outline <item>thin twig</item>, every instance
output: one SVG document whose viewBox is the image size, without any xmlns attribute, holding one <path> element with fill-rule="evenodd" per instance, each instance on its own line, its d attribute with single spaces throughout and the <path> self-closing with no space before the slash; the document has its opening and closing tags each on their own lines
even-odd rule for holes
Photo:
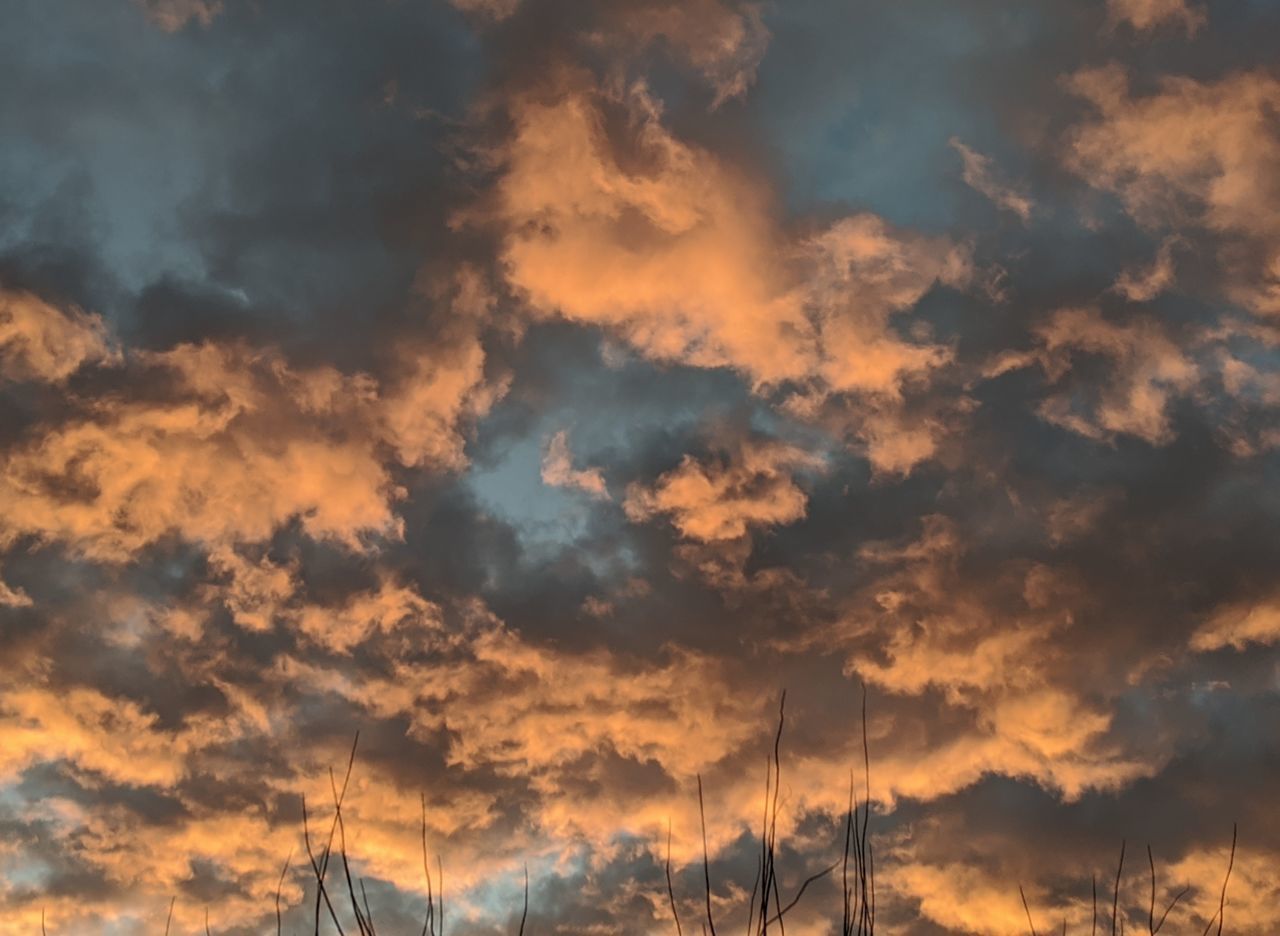
<svg viewBox="0 0 1280 936">
<path fill-rule="evenodd" d="M 1122 840 L 1122 844 L 1116 878 L 1113 896 L 1112 931 L 1112 936 L 1116 936 L 1117 930 L 1118 896 L 1124 861 L 1126 841 Z"/>
<path fill-rule="evenodd" d="M 809 885 L 819 880 L 834 871 L 839 863 L 833 863 L 824 869 L 808 877 L 801 885 L 792 901 L 778 911 L 770 921 L 781 923 L 782 917 L 797 905 Z"/>
<path fill-rule="evenodd" d="M 709 859 L 705 823 L 705 812 L 701 777 L 698 773 L 697 778 L 702 840 L 704 853 L 704 877 L 706 893 L 706 905 L 707 921 L 710 928 L 711 936 L 716 936 L 712 910 L 711 893 L 711 884 L 709 870 Z"/>
<path fill-rule="evenodd" d="M 291 849 L 279 877 L 275 895 L 275 907 L 277 923 L 277 936 L 282 936 L 282 916 L 280 906 L 283 881 L 289 869 L 292 858 L 292 849 Z"/>
<path fill-rule="evenodd" d="M 677 929 L 677 936 L 683 936 L 683 932 L 678 913 L 672 881 L 671 868 L 671 825 L 669 819 L 668 824 L 667 846 L 665 867 L 667 888 L 671 908 Z"/>
<path fill-rule="evenodd" d="M 1221 936 L 1225 913 L 1225 898 L 1228 884 L 1233 868 L 1237 842 L 1237 835 L 1238 829 L 1237 824 L 1233 823 L 1233 835 L 1227 871 L 1223 882 L 1218 910 L 1210 920 L 1204 932 L 1204 936 L 1208 934 L 1216 919 L 1217 925 L 1216 936 Z"/>
<path fill-rule="evenodd" d="M 1031 936 L 1038 936 L 1032 917 L 1028 902 L 1023 887 L 1019 883 L 1019 892 L 1027 918 L 1030 930 Z"/>
<path fill-rule="evenodd" d="M 527 863 L 524 868 L 524 904 L 518 934 L 518 936 L 524 936 L 525 925 L 527 920 L 529 897 L 529 881 Z"/>
</svg>

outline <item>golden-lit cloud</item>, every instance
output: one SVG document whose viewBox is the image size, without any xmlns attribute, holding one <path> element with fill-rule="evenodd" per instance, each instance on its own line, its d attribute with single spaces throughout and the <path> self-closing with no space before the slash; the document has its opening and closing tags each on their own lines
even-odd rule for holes
<svg viewBox="0 0 1280 936">
<path fill-rule="evenodd" d="M 1107 7 L 1112 23 L 1126 23 L 1139 33 L 1151 32 L 1168 24 L 1181 28 L 1189 35 L 1194 35 L 1206 24 L 1207 16 L 1203 9 L 1184 0 L 1108 0 Z"/>
<path fill-rule="evenodd" d="M 580 490 L 597 499 L 608 499 L 609 495 L 602 471 L 598 468 L 577 469 L 573 467 L 573 457 L 568 444 L 568 430 L 560 430 L 551 437 L 545 448 L 541 465 L 541 478 L 545 484 L 555 487 L 565 487 Z"/>
<path fill-rule="evenodd" d="M 1166 238 L 1160 246 L 1154 259 L 1150 265 L 1144 268 L 1123 270 L 1113 286 L 1114 291 L 1132 302 L 1149 302 L 1170 288 L 1175 283 L 1176 273 L 1173 257 L 1173 248 L 1179 244 L 1176 238 Z"/>
<path fill-rule="evenodd" d="M 686 62 L 700 73 L 715 92 L 713 108 L 727 100 L 744 95 L 754 80 L 757 69 L 769 43 L 770 34 L 764 23 L 760 5 L 753 3 L 734 3 L 723 0 L 659 0 L 652 3 L 642 3 L 624 11 L 616 28 L 625 45 L 645 45 L 659 38 L 666 40 Z"/>
<path fill-rule="evenodd" d="M 1030 365 L 1039 365 L 1054 388 L 1037 408 L 1043 419 L 1091 438 L 1108 439 L 1118 434 L 1131 435 L 1156 445 L 1170 441 L 1172 434 L 1168 409 L 1175 398 L 1189 392 L 1200 379 L 1199 367 L 1156 321 L 1139 319 L 1123 324 L 1109 321 L 1095 308 L 1059 309 L 1035 329 L 1038 347 L 1030 352 L 1010 352 L 1001 356 L 986 369 L 989 377 Z M 1071 373 L 1078 360 L 1087 354 L 1107 361 L 1111 378 L 1082 406 L 1071 385 Z"/>
<path fill-rule="evenodd" d="M 88 557 L 120 561 L 169 534 L 206 544 L 265 540 L 278 528 L 296 518 L 309 534 L 357 546 L 364 535 L 395 535 L 400 527 L 392 508 L 398 490 L 378 456 L 374 439 L 332 431 L 333 421 L 352 420 L 376 398 L 368 382 L 324 370 L 305 373 L 292 370 L 279 359 L 244 347 L 183 346 L 143 358 L 176 389 L 172 399 L 112 398 L 91 402 L 81 413 L 7 453 L 0 468 L 1 541 L 11 543 L 22 536 L 63 543 Z"/>
<path fill-rule="evenodd" d="M 1014 214 L 1025 223 L 1029 222 L 1035 207 L 1033 200 L 1026 194 L 1000 178 L 990 158 L 972 149 L 953 136 L 948 143 L 960 155 L 963 166 L 963 178 L 966 184 L 989 199 L 1000 208 Z"/>
<path fill-rule="evenodd" d="M 1192 636 L 1190 644 L 1193 650 L 1210 651 L 1230 647 L 1241 652 L 1250 644 L 1270 645 L 1280 642 L 1280 595 L 1249 602 L 1232 603 L 1216 609 Z"/>
<path fill-rule="evenodd" d="M 203 27 L 208 27 L 223 10 L 223 0 L 135 0 L 154 24 L 166 32 L 177 32 L 193 21 L 197 22 Z"/>
<path fill-rule="evenodd" d="M 1095 186 L 1115 192 L 1137 220 L 1146 225 L 1199 226 L 1229 239 L 1220 252 L 1231 277 L 1226 287 L 1231 298 L 1261 315 L 1280 312 L 1280 187 L 1273 168 L 1280 156 L 1280 135 L 1271 116 L 1280 104 L 1280 82 L 1264 72 L 1236 72 L 1209 84 L 1185 77 L 1164 76 L 1153 94 L 1134 94 L 1124 67 L 1111 65 L 1077 72 L 1068 80 L 1068 88 L 1094 107 L 1094 116 L 1072 130 L 1067 141 L 1066 163 Z"/>
<path fill-rule="evenodd" d="M 773 218 L 768 195 L 756 182 L 710 152 L 677 139 L 661 124 L 659 106 L 642 87 L 618 97 L 581 89 L 567 76 L 559 87 L 515 100 L 515 133 L 505 149 L 505 171 L 498 184 L 497 216 L 507 228 L 502 255 L 509 282 L 537 313 L 615 330 L 647 357 L 707 368 L 733 367 L 761 391 L 788 382 L 805 388 L 788 406 L 793 413 L 812 412 L 835 393 L 873 397 L 872 414 L 855 429 L 877 464 L 901 473 L 933 453 L 936 430 L 919 425 L 904 432 L 897 408 L 907 382 L 924 382 L 952 357 L 948 347 L 902 335 L 891 319 L 908 310 L 938 282 L 964 288 L 974 275 L 967 248 L 944 237 L 929 237 L 896 230 L 879 217 L 865 213 L 839 219 L 823 229 L 798 237 L 785 232 Z M 626 121 L 626 141 L 616 141 L 606 130 L 606 109 Z"/>
<path fill-rule="evenodd" d="M 30 293 L 7 290 L 0 287 L 0 377 L 9 380 L 31 380 L 53 383 L 63 382 L 83 365 L 118 361 L 118 352 L 112 347 L 105 325 L 99 316 L 89 314 L 75 308 L 59 309 Z"/>
<path fill-rule="evenodd" d="M 190 344 L 130 355 L 136 391 L 80 400 L 72 415 L 8 450 L 0 461 L 0 543 L 10 544 L 23 537 L 65 544 L 89 558 L 122 561 L 169 535 L 215 547 L 241 542 L 260 542 L 294 520 L 310 535 L 359 548 L 368 536 L 399 536 L 400 522 L 393 507 L 402 494 L 389 469 L 388 447 L 403 465 L 455 469 L 465 464 L 460 424 L 486 410 L 502 389 L 484 381 L 484 353 L 473 336 L 447 354 L 425 350 L 409 356 L 408 372 L 383 387 L 366 374 L 345 375 L 331 367 L 294 368 L 277 352 L 241 344 Z M 68 315 L 29 298 L 10 307 L 24 331 L 10 343 L 18 365 L 45 379 L 61 379 L 85 362 L 113 361 L 100 322 L 77 312 Z M 144 381 L 155 381 L 165 393 L 146 393 Z"/>
<path fill-rule="evenodd" d="M 672 929 L 669 899 L 694 929 L 709 901 L 728 930 L 745 918 L 770 756 L 780 751 L 781 897 L 838 856 L 850 788 L 870 812 L 883 931 L 1013 934 L 1035 927 L 1088 931 L 1090 879 L 1123 839 L 1155 838 L 1162 899 L 1192 884 L 1171 925 L 1202 932 L 1216 912 L 1231 820 L 1242 829 L 1224 933 L 1275 932 L 1274 839 L 1267 819 L 1280 606 L 1269 576 L 1280 559 L 1269 480 L 1279 448 L 1280 81 L 1256 62 L 1272 11 L 1210 12 L 1199 0 L 1047 1 L 1030 18 L 944 3 L 774 6 L 739 0 L 459 0 L 317 7 L 301 24 L 297 4 L 138 0 L 115 11 L 53 17 L 26 3 L 10 19 L 14 155 L 0 166 L 0 820 L 0 933 L 161 932 L 173 897 L 175 932 L 229 931 L 271 931 L 280 868 L 285 931 L 306 925 L 316 905 L 301 828 L 323 836 L 355 734 L 360 738 L 344 813 L 353 878 L 366 881 L 380 930 L 410 925 L 426 903 L 422 848 L 444 856 L 451 936 L 515 931 L 529 868 L 531 929 L 638 936 Z M 797 936 L 828 933 L 836 875 L 815 881 L 786 925 Z M 1143 855 L 1121 881 L 1121 918 L 1146 931 Z"/>
<path fill-rule="evenodd" d="M 804 517 L 808 497 L 796 483 L 792 474 L 799 470 L 820 471 L 824 464 L 823 457 L 783 443 L 747 443 L 721 462 L 699 462 L 686 455 L 678 467 L 663 475 L 651 488 L 638 484 L 630 486 L 624 506 L 629 518 L 639 523 L 655 516 L 667 515 L 681 536 L 701 543 L 740 539 L 753 527 L 786 524 Z"/>
</svg>

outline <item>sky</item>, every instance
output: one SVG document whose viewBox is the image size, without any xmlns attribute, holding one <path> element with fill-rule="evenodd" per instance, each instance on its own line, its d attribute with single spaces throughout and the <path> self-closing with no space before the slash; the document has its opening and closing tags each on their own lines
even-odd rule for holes
<svg viewBox="0 0 1280 936">
<path fill-rule="evenodd" d="M 1214 922 L 1230 860 L 1222 933 L 1263 936 L 1280 923 L 1280 205 L 1280 6 L 1269 0 L 594 0 L 7 0 L 0 54 L 0 935 L 163 933 L 258 934 L 311 928 L 316 893 L 302 828 L 322 836 L 358 732 L 343 815 L 351 873 L 364 880 L 379 932 L 419 932 L 425 906 L 424 837 L 453 936 L 515 932 L 528 876 L 528 933 L 645 935 L 697 930 L 709 904 L 721 931 L 745 927 L 767 781 L 775 787 L 782 902 L 841 853 L 850 786 L 870 808 L 878 932 L 931 936 L 1090 930 L 1094 880 L 1109 899 L 1123 842 L 1116 911 L 1134 933 L 1185 887 L 1164 932 L 1199 933 Z M 820 878 L 784 922 L 795 936 L 839 932 L 840 883 Z M 776 782 L 768 779 L 783 690 L 787 700 Z"/>
</svg>

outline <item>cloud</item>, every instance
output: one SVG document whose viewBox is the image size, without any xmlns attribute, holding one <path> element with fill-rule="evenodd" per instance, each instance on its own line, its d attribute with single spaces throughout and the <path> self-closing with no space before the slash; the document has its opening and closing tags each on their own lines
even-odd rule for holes
<svg viewBox="0 0 1280 936">
<path fill-rule="evenodd" d="M 210 26 L 215 17 L 223 11 L 223 0 L 134 0 L 141 6 L 149 20 L 166 32 L 178 32 L 195 19 L 203 28 Z"/>
<path fill-rule="evenodd" d="M 568 445 L 568 430 L 560 430 L 551 437 L 545 448 L 541 465 L 541 478 L 545 484 L 555 487 L 565 487 L 580 490 L 598 499 L 609 499 L 606 483 L 602 472 L 599 468 L 573 469 L 573 458 Z"/>
<path fill-rule="evenodd" d="M 667 514 L 682 538 L 707 543 L 741 539 L 754 527 L 791 523 L 805 516 L 807 497 L 794 480 L 794 471 L 821 471 L 825 460 L 819 455 L 779 442 L 747 442 L 722 460 L 701 463 L 686 455 L 678 467 L 660 477 L 652 487 L 634 483 L 628 490 L 624 507 L 629 518 L 636 522 Z"/>
<path fill-rule="evenodd" d="M 0 459 L 0 544 L 10 545 L 25 537 L 68 545 L 79 555 L 120 562 L 169 535 L 213 548 L 264 540 L 294 520 L 310 535 L 360 549 L 367 537 L 398 537 L 402 526 L 393 506 L 403 493 L 391 476 L 389 448 L 405 466 L 455 470 L 465 464 L 460 425 L 488 409 L 502 387 L 485 381 L 483 353 L 474 335 L 444 350 L 403 346 L 408 370 L 382 387 L 368 374 L 346 375 L 329 366 L 295 369 L 276 351 L 242 344 L 183 344 L 167 350 L 133 352 L 121 386 L 96 398 L 72 399 L 63 418 L 9 448 Z M 79 313 L 65 314 L 26 296 L 13 309 L 9 360 L 46 379 L 61 380 L 85 363 L 120 363 L 119 356 L 109 352 L 101 321 Z"/>
<path fill-rule="evenodd" d="M 1280 210 L 1280 186 L 1272 169 L 1280 155 L 1280 137 L 1273 116 L 1280 103 L 1280 82 L 1263 72 L 1236 72 L 1210 84 L 1185 77 L 1162 77 L 1155 92 L 1144 96 L 1132 94 L 1124 67 L 1112 65 L 1077 72 L 1066 82 L 1070 90 L 1090 103 L 1096 115 L 1072 129 L 1067 138 L 1066 164 L 1096 187 L 1115 192 L 1135 219 L 1149 226 L 1200 227 L 1224 238 L 1219 254 L 1230 275 L 1226 290 L 1231 298 L 1261 315 L 1280 312 Z"/>
<path fill-rule="evenodd" d="M 727 3 L 720 0 L 685 0 L 681 2 L 660 1 L 638 4 L 623 10 L 616 27 L 618 39 L 627 44 L 645 45 L 660 37 L 667 40 L 690 65 L 700 72 L 715 92 L 713 109 L 727 100 L 744 95 L 752 83 L 770 40 L 770 33 L 764 24 L 760 6 L 753 3 Z"/>
<path fill-rule="evenodd" d="M 1193 36 L 1207 23 L 1207 16 L 1203 9 L 1191 5 L 1185 0 L 1108 0 L 1108 14 L 1112 23 L 1127 22 L 1136 32 L 1152 32 L 1167 23 L 1181 26 L 1189 36 Z"/>
<path fill-rule="evenodd" d="M 364 535 L 397 536 L 400 525 L 392 508 L 399 491 L 377 453 L 377 441 L 358 432 L 358 420 L 376 401 L 375 390 L 366 379 L 345 377 L 332 370 L 294 371 L 277 356 L 240 346 L 190 345 L 140 356 L 145 365 L 133 386 L 143 393 L 90 401 L 67 420 L 9 450 L 0 463 L 0 542 L 11 544 L 22 537 L 65 544 L 89 558 L 123 561 L 169 534 L 207 545 L 264 540 L 286 523 L 297 519 L 309 534 L 358 547 Z M 148 397 L 141 379 L 147 373 L 174 388 L 169 398 Z M 346 422 L 345 438 L 332 429 Z"/>
<path fill-rule="evenodd" d="M 119 360 L 118 352 L 110 345 L 106 327 L 101 318 L 74 308 L 58 309 L 29 292 L 13 291 L 0 288 L 0 376 L 10 380 L 32 380 L 50 383 L 62 383 L 85 364 L 113 363 Z"/>
<path fill-rule="evenodd" d="M 892 318 L 911 309 L 937 283 L 964 288 L 974 275 L 968 248 L 949 239 L 899 231 L 874 214 L 854 214 L 799 237 L 787 233 L 772 219 L 766 192 L 740 171 L 709 152 L 676 139 L 661 123 L 657 105 L 641 87 L 620 98 L 583 89 L 570 84 L 514 101 L 515 130 L 506 150 L 494 211 L 505 231 L 502 254 L 507 279 L 536 315 L 601 326 L 619 334 L 650 359 L 708 368 L 734 368 L 762 393 L 787 383 L 804 389 L 788 405 L 790 412 L 814 414 L 832 395 L 874 397 L 873 414 L 855 426 L 879 464 L 902 472 L 932 453 L 935 431 L 918 424 L 903 433 L 898 407 L 908 383 L 923 384 L 952 357 L 947 347 L 902 336 Z M 605 128 L 624 120 L 626 141 L 615 141 Z"/>
<path fill-rule="evenodd" d="M 1176 238 L 1166 238 L 1162 243 L 1153 262 L 1149 267 L 1140 270 L 1128 269 L 1122 271 L 1113 286 L 1113 290 L 1132 302 L 1149 302 L 1171 287 L 1177 279 L 1173 259 L 1173 248 L 1179 244 Z"/>
<path fill-rule="evenodd" d="M 1052 386 L 1066 386 L 1049 394 L 1037 407 L 1043 419 L 1090 438 L 1105 440 L 1120 434 L 1131 435 L 1153 444 L 1165 444 L 1173 437 L 1167 408 L 1175 397 L 1189 392 L 1200 379 L 1199 368 L 1155 321 L 1138 319 L 1126 324 L 1111 323 L 1095 308 L 1059 309 L 1034 330 L 1039 347 L 1029 352 L 1009 352 L 996 359 L 987 369 L 987 377 L 1035 364 L 1041 367 Z M 1082 397 L 1081 384 L 1070 379 L 1074 367 L 1084 355 L 1096 355 L 1107 362 L 1110 374 L 1101 387 Z"/>
<path fill-rule="evenodd" d="M 954 136 L 948 143 L 961 157 L 963 164 L 963 178 L 966 184 L 989 199 L 1001 209 L 1009 211 L 1019 217 L 1024 224 L 1029 222 L 1036 206 L 1029 196 L 999 178 L 990 158 L 973 150 Z"/>
<path fill-rule="evenodd" d="M 1190 645 L 1193 650 L 1204 652 L 1230 647 L 1241 652 L 1250 644 L 1270 645 L 1280 642 L 1280 596 L 1256 601 L 1232 603 L 1215 610 L 1191 637 Z"/>
</svg>

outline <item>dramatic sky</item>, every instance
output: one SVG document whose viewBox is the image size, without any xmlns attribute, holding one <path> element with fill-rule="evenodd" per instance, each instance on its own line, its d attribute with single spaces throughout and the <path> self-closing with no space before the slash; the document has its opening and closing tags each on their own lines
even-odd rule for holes
<svg viewBox="0 0 1280 936">
<path fill-rule="evenodd" d="M 673 933 L 663 872 L 669 823 L 676 898 L 689 933 L 704 901 L 696 778 L 704 785 L 713 897 L 722 929 L 742 927 L 779 695 L 788 690 L 779 821 L 783 895 L 838 854 L 851 768 L 862 766 L 861 699 L 866 685 L 880 931 L 916 935 L 1026 933 L 1020 883 L 1039 927 L 1088 932 L 1093 874 L 1108 888 L 1122 838 L 1130 851 L 1119 899 L 1131 932 L 1146 931 L 1151 843 L 1161 903 L 1190 883 L 1165 932 L 1200 933 L 1216 911 L 1234 822 L 1240 830 L 1224 933 L 1280 932 L 1280 95 L 1280 5 L 1268 0 L 122 0 L 6 0 L 0 19 L 0 934 L 113 934 L 160 933 L 172 897 L 174 932 L 274 933 L 280 868 L 287 929 L 309 918 L 301 803 L 326 823 L 331 780 L 361 732 L 345 813 L 350 853 L 382 931 L 416 932 L 425 898 L 420 821 L 443 864 L 450 935 L 511 933 L 529 868 L 529 933 Z M 789 918 L 789 933 L 826 936 L 841 911 L 836 885 L 822 881 Z"/>
</svg>

